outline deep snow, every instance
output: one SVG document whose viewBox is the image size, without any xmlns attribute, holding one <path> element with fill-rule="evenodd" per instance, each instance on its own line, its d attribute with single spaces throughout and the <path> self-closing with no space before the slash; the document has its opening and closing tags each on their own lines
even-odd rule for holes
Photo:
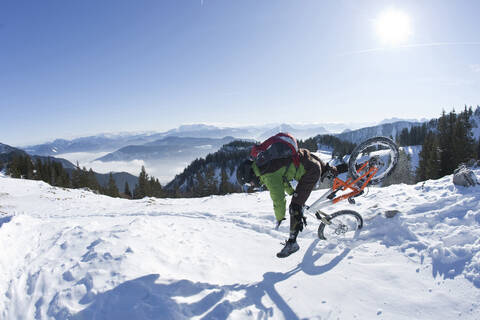
<svg viewBox="0 0 480 320">
<path fill-rule="evenodd" d="M 96 195 L 88 191 L 55 188 L 41 182 L 0 177 L 0 319 L 249 319 L 480 319 L 480 186 L 472 188 L 455 187 L 449 177 L 410 186 L 398 185 L 385 188 L 371 188 L 365 197 L 358 198 L 356 205 L 342 203 L 325 211 L 331 212 L 345 208 L 357 210 L 365 217 L 365 227 L 354 243 L 335 243 L 316 240 L 317 222 L 310 217 L 309 224 L 299 238 L 300 251 L 283 260 L 275 257 L 288 233 L 288 223 L 284 223 L 278 232 L 274 230 L 274 217 L 268 193 L 240 194 L 193 199 L 145 199 L 132 201 Z M 385 218 L 386 210 L 400 210 L 394 218 Z M 310 203 L 322 194 L 321 190 L 312 194 Z"/>
</svg>

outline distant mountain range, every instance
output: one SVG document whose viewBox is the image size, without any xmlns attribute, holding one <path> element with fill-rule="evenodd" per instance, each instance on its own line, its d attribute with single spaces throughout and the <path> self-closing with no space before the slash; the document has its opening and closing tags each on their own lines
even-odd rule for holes
<svg viewBox="0 0 480 320">
<path fill-rule="evenodd" d="M 24 156 L 28 154 L 25 151 L 17 148 L 12 147 L 8 145 L 0 143 L 0 163 L 7 165 L 16 156 Z M 138 177 L 125 172 L 113 172 L 112 175 L 115 181 L 117 187 L 122 193 L 124 190 L 125 183 L 127 181 L 132 191 L 138 181 Z M 48 156 L 29 155 L 35 162 L 38 158 L 43 162 L 49 161 L 61 163 L 63 167 L 70 175 L 76 167 L 73 163 L 65 159 Z M 94 173 L 100 185 L 106 185 L 109 179 L 109 174 Z"/>
<path fill-rule="evenodd" d="M 28 154 L 24 150 L 17 148 L 1 143 L 0 144 L 0 163 L 7 163 L 12 160 L 13 157 L 18 156 L 24 156 Z M 30 155 L 30 157 L 34 160 L 40 159 L 43 163 L 49 160 L 61 163 L 65 169 L 73 169 L 76 167 L 71 162 L 65 159 L 48 156 Z"/>
<path fill-rule="evenodd" d="M 200 138 L 184 137 L 168 136 L 168 137 L 141 145 L 132 145 L 124 147 L 114 152 L 97 159 L 104 162 L 113 161 L 129 161 L 139 159 L 148 161 L 157 160 L 173 160 L 178 159 L 182 161 L 186 159 L 194 160 L 195 158 L 205 156 L 218 150 L 223 145 L 236 139 L 232 137 L 225 137 L 220 139 L 210 138 Z"/>
<path fill-rule="evenodd" d="M 164 184 L 176 174 L 194 160 L 216 152 L 224 145 L 236 139 L 243 139 L 255 141 L 262 141 L 279 132 L 289 132 L 299 139 L 304 139 L 325 134 L 332 134 L 343 140 L 357 143 L 375 135 L 394 136 L 402 130 L 420 124 L 420 122 L 404 121 L 389 122 L 399 119 L 384 120 L 381 124 L 367 127 L 358 128 L 359 124 L 337 124 L 333 123 L 317 124 L 268 124 L 257 126 L 233 127 L 220 127 L 212 125 L 202 124 L 183 125 L 177 128 L 163 132 L 119 133 L 115 134 L 102 134 L 69 140 L 63 139 L 58 139 L 52 142 L 25 147 L 24 150 L 31 155 L 47 157 L 53 156 L 60 158 L 62 154 L 83 153 L 93 155 L 89 161 L 97 160 L 103 162 L 123 162 L 127 164 L 131 161 L 136 160 L 144 161 L 148 173 L 153 172 Z M 129 184 L 132 188 L 136 182 L 137 177 L 129 174 L 128 178 L 116 179 L 118 187 L 123 190 L 125 179 L 129 180 Z M 65 168 L 75 168 L 73 164 L 63 159 L 59 159 Z M 99 158 L 95 158 L 96 153 L 107 153 Z M 116 164 L 112 164 L 112 172 Z M 99 181 L 103 176 L 99 174 Z M 75 156 L 68 158 L 74 160 Z M 2 148 L 8 148 L 5 144 Z"/>
<path fill-rule="evenodd" d="M 422 123 L 416 122 L 398 121 L 398 122 L 382 124 L 374 126 L 359 129 L 355 130 L 346 131 L 339 134 L 335 134 L 335 136 L 342 140 L 348 141 L 354 143 L 359 143 L 369 138 L 376 136 L 385 136 L 387 137 L 392 136 L 394 139 L 403 129 L 407 128 L 410 129 L 411 127 L 420 125 Z"/>
<path fill-rule="evenodd" d="M 354 130 L 365 127 L 367 124 L 354 124 L 327 123 L 323 124 L 269 124 L 257 126 L 231 127 L 220 127 L 211 125 L 201 124 L 183 125 L 177 128 L 163 132 L 120 133 L 116 134 L 102 134 L 78 138 L 70 140 L 62 139 L 57 139 L 52 142 L 22 147 L 29 155 L 54 156 L 65 153 L 86 152 L 113 152 L 128 146 L 140 146 L 169 137 L 202 138 L 221 139 L 225 137 L 233 137 L 243 139 L 253 139 L 259 141 L 263 140 L 278 132 L 285 131 L 289 132 L 299 139 L 304 139 L 321 134 L 335 134 L 340 133 L 346 130 Z"/>
</svg>

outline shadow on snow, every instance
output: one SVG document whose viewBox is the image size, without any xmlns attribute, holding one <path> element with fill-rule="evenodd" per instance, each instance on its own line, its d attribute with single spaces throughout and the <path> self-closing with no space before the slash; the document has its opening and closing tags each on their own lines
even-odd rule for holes
<svg viewBox="0 0 480 320">
<path fill-rule="evenodd" d="M 220 286 L 206 283 L 192 282 L 188 280 L 181 280 L 166 284 L 154 283 L 161 276 L 157 274 L 147 275 L 133 280 L 127 281 L 108 291 L 97 295 L 90 299 L 91 303 L 87 308 L 73 316 L 69 315 L 64 312 L 57 314 L 49 314 L 57 319 L 119 319 L 184 319 L 196 316 L 202 319 L 227 319 L 233 311 L 253 307 L 259 315 L 254 315 L 252 311 L 245 310 L 245 315 L 262 319 L 274 317 L 274 309 L 266 306 L 262 302 L 262 298 L 267 295 L 286 319 L 299 319 L 295 312 L 276 290 L 274 285 L 288 279 L 299 272 L 303 272 L 308 275 L 317 276 L 331 270 L 348 255 L 350 249 L 346 249 L 326 264 L 318 266 L 314 263 L 322 257 L 322 253 L 314 253 L 314 249 L 318 243 L 318 238 L 309 246 L 301 262 L 293 269 L 285 273 L 275 272 L 266 272 L 263 276 L 263 280 L 252 284 L 239 284 Z M 232 302 L 228 298 L 229 293 L 235 293 L 236 298 L 240 293 L 243 298 Z M 195 299 L 195 295 L 202 296 L 199 301 L 187 303 L 177 301 L 180 300 Z"/>
</svg>

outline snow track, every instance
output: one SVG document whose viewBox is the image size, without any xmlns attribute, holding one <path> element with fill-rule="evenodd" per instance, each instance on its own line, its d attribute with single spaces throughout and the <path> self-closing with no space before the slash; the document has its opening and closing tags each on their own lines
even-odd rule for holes
<svg viewBox="0 0 480 320">
<path fill-rule="evenodd" d="M 196 199 L 145 199 L 133 201 L 109 198 L 86 191 L 54 188 L 42 182 L 0 178 L 0 242 L 2 249 L 0 260 L 0 319 L 11 319 L 301 319 L 434 319 L 443 318 L 479 319 L 480 308 L 480 188 L 455 188 L 448 177 L 413 186 L 399 185 L 381 189 L 373 187 L 366 197 L 359 198 L 356 205 L 342 204 L 333 210 L 354 209 L 365 217 L 365 227 L 354 243 L 331 243 L 315 239 L 318 224 L 312 220 L 300 237 L 300 251 L 286 259 L 276 259 L 275 254 L 288 233 L 287 221 L 278 231 L 273 230 L 274 218 L 268 193 L 242 194 Z M 399 210 L 395 217 L 388 219 L 384 215 L 387 210 Z M 320 195 L 319 191 L 312 194 L 312 201 Z"/>
</svg>

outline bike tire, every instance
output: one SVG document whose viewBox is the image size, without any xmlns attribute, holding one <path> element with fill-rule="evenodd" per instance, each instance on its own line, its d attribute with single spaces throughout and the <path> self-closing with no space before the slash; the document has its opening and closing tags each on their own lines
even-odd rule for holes
<svg viewBox="0 0 480 320">
<path fill-rule="evenodd" d="M 376 152 L 382 153 L 384 156 L 375 156 L 379 159 L 389 157 L 386 164 L 379 171 L 370 181 L 370 184 L 377 184 L 383 181 L 388 176 L 392 174 L 398 162 L 399 156 L 399 149 L 395 142 L 386 137 L 375 137 L 368 139 L 355 147 L 350 156 L 348 167 L 349 175 L 355 180 L 362 176 L 363 172 L 357 172 L 357 166 L 358 162 L 370 161 L 374 156 L 372 152 L 368 150 L 379 146 L 385 148 L 380 151 L 376 150 Z M 368 153 L 367 157 L 363 153 Z"/>
<path fill-rule="evenodd" d="M 319 226 L 318 231 L 318 235 L 319 239 L 326 240 L 331 237 L 344 238 L 349 233 L 350 238 L 354 236 L 355 233 L 363 227 L 363 219 L 361 215 L 357 212 L 352 210 L 342 210 L 334 213 L 330 215 L 327 219 L 332 224 L 325 224 L 323 221 Z M 347 229 L 342 228 L 347 226 Z"/>
</svg>

